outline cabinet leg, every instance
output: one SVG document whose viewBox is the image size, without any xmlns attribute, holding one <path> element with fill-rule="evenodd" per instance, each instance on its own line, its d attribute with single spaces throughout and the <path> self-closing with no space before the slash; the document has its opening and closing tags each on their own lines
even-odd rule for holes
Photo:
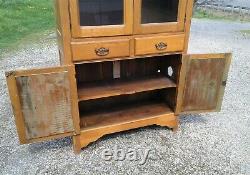
<svg viewBox="0 0 250 175">
<path fill-rule="evenodd" d="M 89 144 L 94 142 L 100 138 L 104 135 L 105 135 L 105 130 L 100 130 L 98 133 L 98 130 L 90 130 L 88 131 L 82 131 L 80 137 L 80 147 L 83 148 L 88 146 Z"/>
<path fill-rule="evenodd" d="M 80 138 L 81 140 L 80 135 L 75 135 L 77 136 L 73 136 L 73 149 L 75 154 L 80 154 L 81 150 L 81 142 Z"/>
<path fill-rule="evenodd" d="M 97 140 L 103 136 L 103 134 L 97 134 L 99 133 L 95 131 L 97 130 L 92 130 L 88 131 L 82 131 L 80 135 L 73 136 L 73 149 L 75 153 L 75 154 L 79 154 L 81 152 L 82 148 L 85 148 L 86 147 L 91 143 Z"/>
<path fill-rule="evenodd" d="M 179 116 L 176 116 L 175 124 L 172 128 L 172 130 L 175 134 L 178 130 L 179 128 Z"/>
<path fill-rule="evenodd" d="M 161 126 L 165 126 L 170 128 L 174 131 L 172 132 L 177 132 L 179 127 L 179 117 L 174 115 L 173 114 L 170 121 L 169 119 L 165 117 L 161 118 L 160 122 L 156 123 Z"/>
<path fill-rule="evenodd" d="M 177 126 L 175 127 L 173 127 L 172 130 L 175 134 L 178 130 L 180 128 Z"/>
</svg>

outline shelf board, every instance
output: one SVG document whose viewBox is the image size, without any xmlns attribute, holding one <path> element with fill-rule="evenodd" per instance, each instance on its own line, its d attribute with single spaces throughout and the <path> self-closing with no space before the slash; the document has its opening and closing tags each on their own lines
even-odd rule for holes
<svg viewBox="0 0 250 175">
<path fill-rule="evenodd" d="M 152 77 L 140 79 L 132 80 L 115 80 L 107 82 L 103 82 L 85 83 L 79 85 L 78 88 L 78 97 L 79 101 L 81 101 L 95 99 L 114 96 L 122 95 L 126 95 L 147 91 L 161 89 L 167 88 L 176 87 L 176 84 L 170 79 L 164 76 L 155 76 L 157 77 Z"/>
<path fill-rule="evenodd" d="M 117 108 L 112 109 L 108 109 L 104 111 L 101 111 L 89 114 L 87 113 L 81 115 L 81 119 L 80 123 L 82 132 L 83 131 L 111 127 L 117 127 L 127 125 L 133 125 L 137 126 L 137 124 L 141 124 L 149 122 L 154 119 L 158 117 L 158 118 L 163 116 L 168 115 L 174 116 L 174 114 L 167 104 L 158 102 L 149 102 L 147 103 L 129 105 Z M 145 126 L 147 125 L 146 123 Z"/>
</svg>

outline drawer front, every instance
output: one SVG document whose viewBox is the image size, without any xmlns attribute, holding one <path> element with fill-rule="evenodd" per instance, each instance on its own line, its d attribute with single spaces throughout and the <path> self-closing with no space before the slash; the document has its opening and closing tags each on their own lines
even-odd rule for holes
<svg viewBox="0 0 250 175">
<path fill-rule="evenodd" d="M 126 57 L 130 56 L 130 50 L 129 39 L 124 39 L 122 40 L 103 41 L 87 42 L 73 42 L 71 46 L 72 46 L 73 61 L 82 61 L 89 60 L 102 59 L 109 58 Z"/>
<path fill-rule="evenodd" d="M 181 35 L 177 35 L 161 36 L 149 37 L 135 38 L 135 55 L 158 54 L 159 53 L 173 52 L 182 51 L 184 50 L 184 45 L 185 35 L 183 34 L 179 34 Z"/>
</svg>

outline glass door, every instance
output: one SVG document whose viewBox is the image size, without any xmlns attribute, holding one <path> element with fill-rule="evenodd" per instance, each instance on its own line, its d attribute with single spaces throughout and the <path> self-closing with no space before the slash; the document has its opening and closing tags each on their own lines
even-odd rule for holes
<svg viewBox="0 0 250 175">
<path fill-rule="evenodd" d="M 174 32 L 183 31 L 184 29 L 184 22 L 186 7 L 186 2 L 188 1 L 182 0 L 136 0 L 134 6 L 135 4 L 134 11 L 134 22 L 135 22 L 134 26 L 134 30 L 136 34 L 158 33 L 165 32 Z"/>
<path fill-rule="evenodd" d="M 73 37 L 95 37 L 104 36 L 125 35 L 132 34 L 133 26 L 132 28 L 133 20 L 133 0 L 71 0 L 70 3 L 71 18 L 72 28 L 72 33 Z"/>
</svg>

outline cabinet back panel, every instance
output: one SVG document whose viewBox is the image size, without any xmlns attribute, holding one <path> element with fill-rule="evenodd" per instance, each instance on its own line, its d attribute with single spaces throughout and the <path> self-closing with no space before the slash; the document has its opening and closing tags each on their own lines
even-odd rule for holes
<svg viewBox="0 0 250 175">
<path fill-rule="evenodd" d="M 111 62 L 104 62 L 100 63 L 90 63 L 78 65 L 76 65 L 76 74 L 78 82 L 78 83 L 83 82 L 98 81 L 102 81 L 109 80 L 113 79 L 113 63 Z"/>
<path fill-rule="evenodd" d="M 160 75 L 164 75 L 172 80 L 176 83 L 178 83 L 178 79 L 181 65 L 181 55 L 168 55 L 166 56 L 162 56 L 146 58 L 141 58 L 125 60 L 118 61 L 119 67 L 116 61 L 115 65 L 113 61 L 108 61 L 100 63 L 88 63 L 84 64 L 76 65 L 76 72 L 78 83 L 84 83 L 100 81 L 111 81 L 114 79 L 114 75 L 119 75 L 120 71 L 120 79 L 137 79 L 154 76 Z M 169 67 L 170 69 L 171 75 L 169 75 Z M 120 70 L 116 70 L 118 66 Z"/>
<path fill-rule="evenodd" d="M 124 79 L 133 79 L 150 76 L 160 75 L 164 75 L 168 77 L 177 83 L 178 81 L 178 76 L 180 71 L 181 63 L 181 59 L 180 55 L 169 55 L 167 56 L 161 56 L 149 58 L 141 58 L 130 60 L 125 60 L 121 61 L 121 78 Z M 172 72 L 171 76 L 169 75 L 168 70 L 169 66 L 170 68 L 171 66 Z"/>
<path fill-rule="evenodd" d="M 151 76 L 156 74 L 159 72 L 157 72 L 160 68 L 160 64 L 159 59 L 153 59 L 147 58 L 149 59 L 143 58 L 139 58 L 141 59 L 135 59 L 131 60 L 121 61 L 121 78 L 128 79 L 133 79 L 147 76 Z"/>
</svg>

